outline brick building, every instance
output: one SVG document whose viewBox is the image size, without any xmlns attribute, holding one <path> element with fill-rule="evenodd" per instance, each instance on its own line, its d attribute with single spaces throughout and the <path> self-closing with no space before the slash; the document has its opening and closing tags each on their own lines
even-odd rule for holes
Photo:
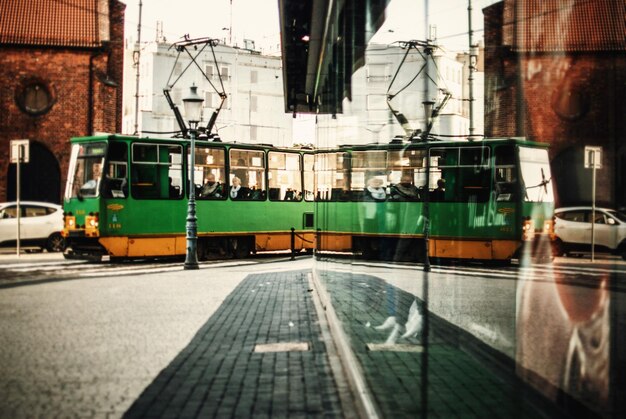
<svg viewBox="0 0 626 419">
<path fill-rule="evenodd" d="M 591 172 L 583 168 L 584 146 L 601 146 L 603 150 L 602 161 L 603 167 L 598 172 L 597 203 L 619 207 L 626 207 L 626 103 L 623 99 L 626 95 L 626 2 L 613 0 L 503 0 L 484 9 L 485 37 L 485 132 L 487 136 L 522 136 L 551 144 L 551 158 L 558 205 L 591 203 Z"/>
<path fill-rule="evenodd" d="M 9 163 L 10 139 L 30 139 L 30 162 L 22 165 L 21 198 L 61 203 L 69 158 L 69 139 L 74 136 L 89 135 L 96 132 L 119 132 L 121 128 L 125 5 L 117 0 L 0 0 L 0 78 L 3 82 L 0 87 L 0 201 L 16 199 L 16 165 Z"/>
</svg>

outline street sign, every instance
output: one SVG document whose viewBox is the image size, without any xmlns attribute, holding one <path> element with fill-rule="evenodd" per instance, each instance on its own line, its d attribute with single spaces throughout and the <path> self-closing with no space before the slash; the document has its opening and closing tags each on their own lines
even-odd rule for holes
<svg viewBox="0 0 626 419">
<path fill-rule="evenodd" d="M 11 150 L 10 153 L 10 163 L 17 163 L 16 174 L 16 198 L 17 214 L 16 248 L 17 256 L 20 256 L 21 223 L 20 217 L 21 213 L 20 202 L 21 180 L 21 171 L 20 169 L 21 163 L 29 163 L 29 139 L 22 139 L 20 140 L 11 140 L 10 145 Z"/>
<path fill-rule="evenodd" d="M 592 189 L 591 193 L 592 197 L 592 206 L 591 229 L 591 260 L 593 263 L 595 256 L 595 219 L 596 197 L 596 170 L 602 168 L 601 158 L 602 154 L 602 148 L 597 146 L 585 146 L 584 153 L 584 167 L 592 169 Z"/>
<path fill-rule="evenodd" d="M 589 168 L 602 169 L 602 147 L 592 146 L 585 146 L 584 155 L 584 167 Z"/>
<path fill-rule="evenodd" d="M 11 146 L 10 161 L 12 163 L 29 163 L 29 139 L 21 139 L 19 140 L 11 140 L 10 145 Z"/>
</svg>

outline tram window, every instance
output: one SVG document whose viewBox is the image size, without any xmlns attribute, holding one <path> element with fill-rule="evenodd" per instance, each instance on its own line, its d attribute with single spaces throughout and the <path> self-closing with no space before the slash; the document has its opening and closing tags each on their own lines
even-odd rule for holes
<svg viewBox="0 0 626 419">
<path fill-rule="evenodd" d="M 303 156 L 304 164 L 304 169 L 303 173 L 304 181 L 304 198 L 306 201 L 310 201 L 314 200 L 315 178 L 314 168 L 315 160 L 315 156 L 310 154 L 306 154 Z"/>
<path fill-rule="evenodd" d="M 66 196 L 70 198 L 77 197 L 81 198 L 90 197 L 97 197 L 99 193 L 102 176 L 102 172 L 106 148 L 106 143 L 91 143 L 87 144 L 74 144 L 72 147 L 70 167 L 71 176 L 68 180 L 66 191 Z"/>
<path fill-rule="evenodd" d="M 128 195 L 128 167 L 127 169 L 128 148 L 126 143 L 118 142 L 111 142 L 108 151 L 106 168 L 104 174 L 102 193 L 105 198 L 126 198 Z"/>
<path fill-rule="evenodd" d="M 505 146 L 499 146 L 495 148 L 495 157 L 494 184 L 496 196 L 496 201 L 505 202 L 516 199 L 518 187 L 517 178 L 517 168 L 515 160 L 516 152 L 515 146 L 507 145 Z"/>
<path fill-rule="evenodd" d="M 551 182 L 551 178 L 550 165 L 548 155 L 548 151 L 544 149 L 525 147 L 518 147 L 520 163 L 520 168 L 521 176 L 524 187 L 524 198 L 526 202 L 554 202 L 554 197 Z"/>
<path fill-rule="evenodd" d="M 477 168 L 484 167 L 489 165 L 489 155 L 490 155 L 488 147 L 469 147 L 460 149 L 460 153 L 459 166 L 471 166 Z"/>
<path fill-rule="evenodd" d="M 489 166 L 489 147 L 469 147 L 465 148 L 455 147 L 453 148 L 434 148 L 430 150 L 430 181 L 429 187 L 431 200 L 449 202 L 487 202 L 490 196 L 491 186 L 491 170 Z"/>
<path fill-rule="evenodd" d="M 138 199 L 181 199 L 183 195 L 182 158 L 182 147 L 179 145 L 134 143 L 132 149 L 131 182 L 131 193 L 133 198 Z"/>
<path fill-rule="evenodd" d="M 377 201 L 386 199 L 388 183 L 387 168 L 387 150 L 368 150 L 366 151 L 353 151 L 351 158 L 352 167 L 351 178 L 351 197 L 353 201 L 358 201 L 375 195 Z"/>
<path fill-rule="evenodd" d="M 425 173 L 422 169 L 425 160 L 426 150 L 406 149 L 400 150 L 390 150 L 388 153 L 388 165 L 387 167 L 389 175 L 390 191 L 389 199 L 396 201 L 417 201 L 422 199 L 422 193 L 419 189 L 425 184 Z"/>
<path fill-rule="evenodd" d="M 430 167 L 454 167 L 459 165 L 459 148 L 449 148 L 445 149 L 441 148 L 434 148 L 430 150 Z"/>
<path fill-rule="evenodd" d="M 207 200 L 226 199 L 227 193 L 225 181 L 226 176 L 225 163 L 225 150 L 222 148 L 214 148 L 203 146 L 196 146 L 195 152 L 194 175 L 194 181 L 196 185 L 195 193 L 198 200 Z"/>
<path fill-rule="evenodd" d="M 315 201 L 349 201 L 350 195 L 348 170 L 350 161 L 348 153 L 320 153 L 315 155 Z"/>
<path fill-rule="evenodd" d="M 229 194 L 231 199 L 252 200 L 266 200 L 265 167 L 265 153 L 260 150 L 229 149 L 230 170 L 229 174 L 230 182 Z"/>
<path fill-rule="evenodd" d="M 302 197 L 301 172 L 300 153 L 269 152 L 268 159 L 269 199 L 273 201 L 300 201 Z"/>
</svg>

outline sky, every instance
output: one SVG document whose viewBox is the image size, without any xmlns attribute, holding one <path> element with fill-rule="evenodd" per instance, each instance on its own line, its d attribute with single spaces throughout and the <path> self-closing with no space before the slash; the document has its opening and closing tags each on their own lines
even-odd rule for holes
<svg viewBox="0 0 626 419">
<path fill-rule="evenodd" d="M 168 42 L 177 42 L 187 33 L 192 38 L 208 37 L 228 40 L 229 30 L 232 21 L 232 42 L 242 46 L 244 38 L 254 40 L 258 48 L 276 52 L 280 41 L 279 35 L 278 0 L 142 0 L 142 41 L 155 40 L 158 20 L 163 22 L 164 34 Z M 469 0 L 429 0 L 429 24 L 437 26 L 437 35 L 439 42 L 449 50 L 459 52 L 467 49 L 468 7 Z M 389 43 L 403 40 L 424 39 L 424 0 L 391 0 L 385 24 L 376 37 L 377 42 Z M 136 39 L 139 7 L 139 0 L 122 0 L 127 4 L 126 15 L 126 37 Z M 476 43 L 482 38 L 482 8 L 498 0 L 471 0 L 473 9 L 473 25 Z"/>
<path fill-rule="evenodd" d="M 142 0 L 142 41 L 152 41 L 156 38 L 157 21 L 163 22 L 163 32 L 168 42 L 175 42 L 181 40 L 186 33 L 192 38 L 208 37 L 228 40 L 229 30 L 232 21 L 233 42 L 243 45 L 243 39 L 252 39 L 258 45 L 275 50 L 279 44 L 278 0 Z M 137 39 L 139 0 L 121 0 L 127 5 L 126 12 L 126 38 Z"/>
</svg>

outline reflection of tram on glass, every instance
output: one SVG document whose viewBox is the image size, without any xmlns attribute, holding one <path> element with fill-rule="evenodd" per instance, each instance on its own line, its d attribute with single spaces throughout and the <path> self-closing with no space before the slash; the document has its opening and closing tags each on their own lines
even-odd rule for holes
<svg viewBox="0 0 626 419">
<path fill-rule="evenodd" d="M 181 256 L 186 252 L 185 226 L 186 222 L 190 153 L 189 140 L 140 138 L 116 135 L 72 138 L 71 158 L 65 196 L 65 231 L 69 248 L 65 256 L 97 259 L 106 254 L 114 258 Z M 304 190 L 312 191 L 314 155 L 310 152 L 292 149 L 280 149 L 269 146 L 234 144 L 197 140 L 194 169 L 199 259 L 205 259 L 212 253 L 242 257 L 256 251 L 289 250 L 294 239 L 294 250 L 312 249 L 314 245 L 313 203 L 310 195 L 306 200 Z"/>
<path fill-rule="evenodd" d="M 439 141 L 342 147 L 338 150 L 318 151 L 316 155 L 316 215 L 318 234 L 318 249 L 324 251 L 354 251 L 370 257 L 400 260 L 423 260 L 425 255 L 424 219 L 430 218 L 428 248 L 430 257 L 442 258 L 508 261 L 521 255 L 522 249 L 532 249 L 536 257 L 539 247 L 550 257 L 549 245 L 541 246 L 553 237 L 552 215 L 554 208 L 547 145 L 511 138 L 486 140 L 471 142 Z"/>
</svg>

